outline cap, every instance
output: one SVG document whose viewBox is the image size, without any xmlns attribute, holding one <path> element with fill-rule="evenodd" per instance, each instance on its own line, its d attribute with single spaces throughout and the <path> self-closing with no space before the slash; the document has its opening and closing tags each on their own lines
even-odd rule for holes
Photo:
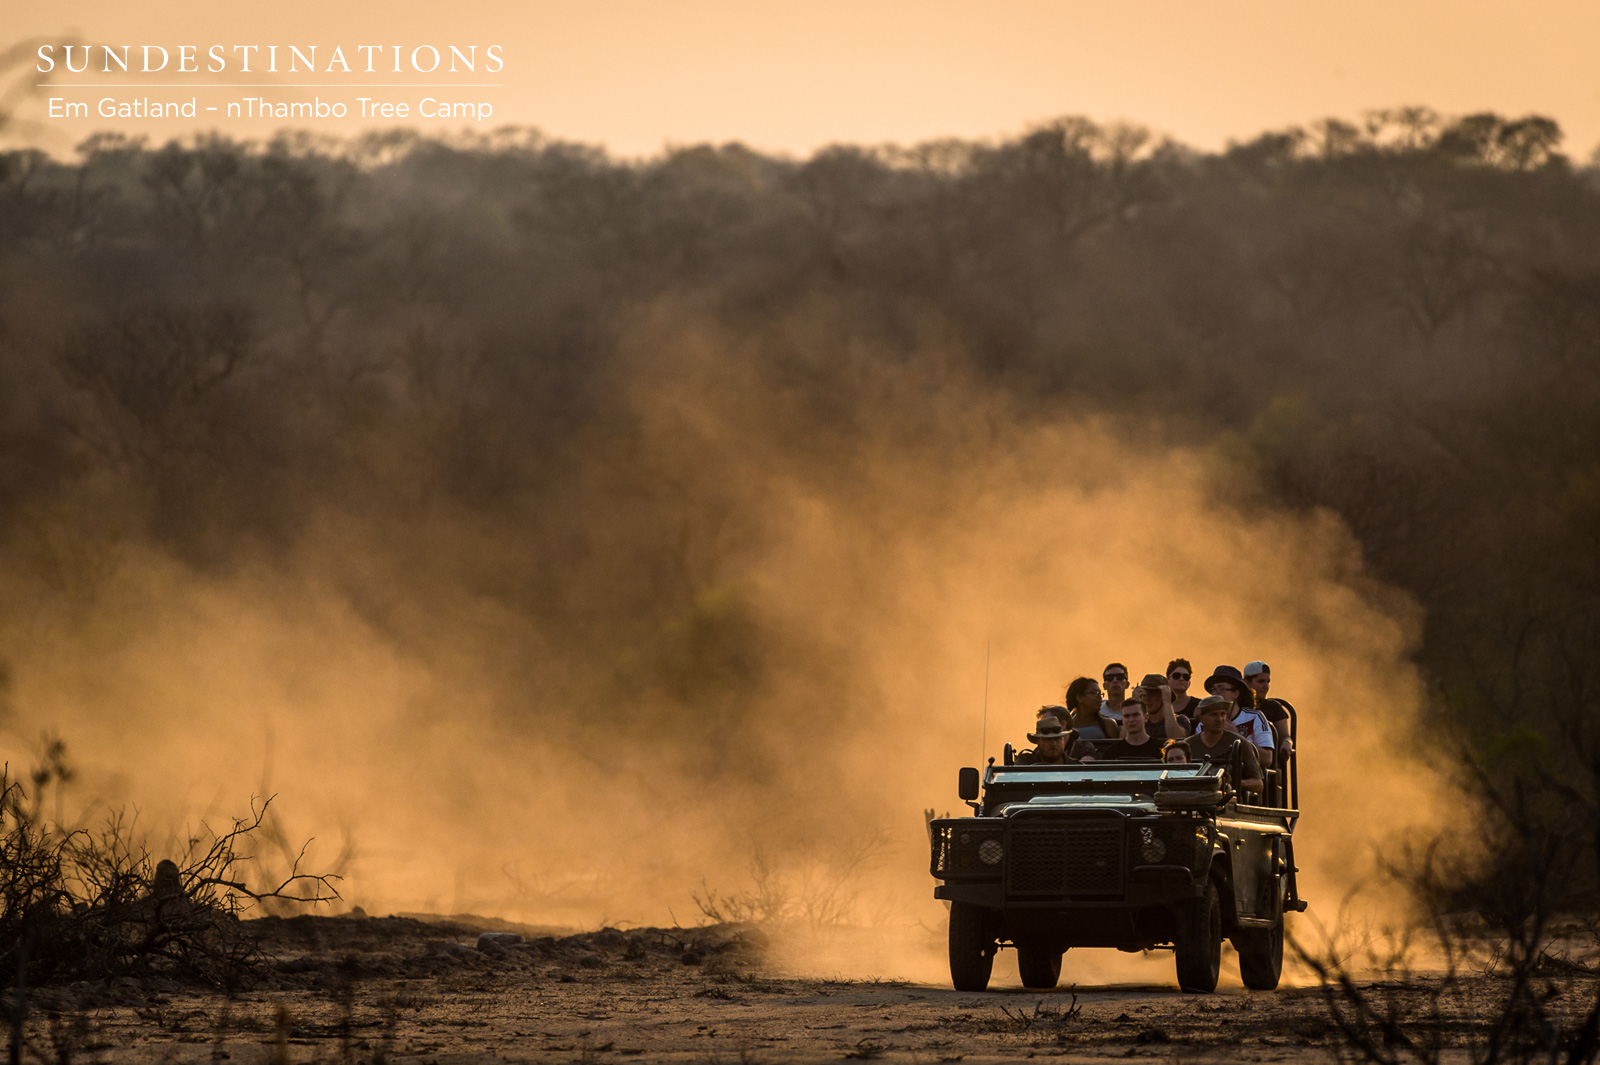
<svg viewBox="0 0 1600 1065">
<path fill-rule="evenodd" d="M 1270 668 L 1264 661 L 1252 661 L 1244 667 L 1243 674 L 1244 678 L 1249 678 L 1264 673 L 1270 674 Z"/>
</svg>

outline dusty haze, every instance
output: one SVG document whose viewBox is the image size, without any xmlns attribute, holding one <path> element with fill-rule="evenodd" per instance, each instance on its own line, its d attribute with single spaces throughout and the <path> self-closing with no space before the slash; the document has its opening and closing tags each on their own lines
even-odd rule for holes
<svg viewBox="0 0 1600 1065">
<path fill-rule="evenodd" d="M 1059 701 L 1067 681 L 1119 659 L 1137 676 L 1182 654 L 1198 669 L 1262 658 L 1301 713 L 1303 892 L 1325 917 L 1370 870 L 1374 845 L 1409 827 L 1435 824 L 1450 803 L 1441 782 L 1386 744 L 1418 718 L 1418 684 L 1407 661 L 1420 622 L 1415 606 L 1364 576 L 1359 549 L 1337 518 L 1225 506 L 1209 450 L 1147 447 L 1136 408 L 1040 421 L 959 370 L 949 339 L 929 324 L 907 345 L 915 358 L 842 361 L 854 338 L 822 301 L 747 327 L 716 323 L 684 302 L 658 301 L 622 327 L 616 388 L 637 415 L 632 435 L 568 440 L 569 489 L 493 522 L 435 502 L 426 482 L 323 500 L 286 549 L 203 571 L 140 539 L 38 539 L 52 566 L 91 575 L 70 595 L 39 566 L 6 571 L 1 634 L 13 669 L 5 755 L 18 767 L 45 730 L 65 738 L 79 775 L 66 792 L 68 811 L 132 806 L 159 853 L 203 817 L 216 822 L 270 792 L 285 835 L 314 838 L 307 864 L 343 868 L 345 900 L 371 911 L 473 912 L 564 925 L 697 921 L 696 892 L 747 890 L 753 859 L 764 858 L 797 900 L 923 946 L 944 910 L 931 898 L 922 810 L 956 811 L 955 769 L 979 761 L 986 645 L 991 650 L 986 757 L 1023 740 L 1038 704 Z M 680 513 L 683 569 L 709 575 L 688 610 L 662 623 L 638 616 L 611 578 L 640 543 L 639 494 Z M 827 409 L 785 375 L 836 375 L 846 365 L 862 369 Z M 404 474 L 413 440 L 366 441 L 363 460 Z M 98 505 L 116 514 L 118 486 L 104 483 Z M 937 979 L 914 960 L 882 964 Z"/>
</svg>

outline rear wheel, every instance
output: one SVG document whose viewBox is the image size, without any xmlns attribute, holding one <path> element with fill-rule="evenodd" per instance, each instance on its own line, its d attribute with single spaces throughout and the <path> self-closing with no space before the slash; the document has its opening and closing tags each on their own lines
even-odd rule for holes
<svg viewBox="0 0 1600 1065">
<path fill-rule="evenodd" d="M 1241 977 L 1246 987 L 1255 990 L 1272 990 L 1277 987 L 1281 976 L 1283 956 L 1284 921 L 1281 913 L 1271 928 L 1243 930 L 1232 939 L 1238 953 Z"/>
<path fill-rule="evenodd" d="M 950 908 L 949 927 L 949 962 L 953 986 L 960 991 L 984 991 L 988 987 L 996 949 L 995 921 L 992 912 L 969 903 L 953 901 Z"/>
<path fill-rule="evenodd" d="M 1030 989 L 1053 989 L 1058 985 L 1062 963 L 1062 952 L 1018 943 L 1017 950 L 1018 967 L 1023 986 Z"/>
<path fill-rule="evenodd" d="M 1241 978 L 1246 987 L 1255 990 L 1274 990 L 1279 983 L 1282 970 L 1285 923 L 1283 897 L 1286 885 L 1282 876 L 1273 876 L 1263 886 L 1263 915 L 1272 918 L 1273 926 L 1263 929 L 1241 929 L 1232 940 L 1239 957 Z M 1279 871 L 1286 869 L 1287 863 L 1280 858 L 1276 864 Z"/>
<path fill-rule="evenodd" d="M 1208 880 L 1204 895 L 1188 904 L 1182 918 L 1175 946 L 1178 980 L 1181 988 L 1187 992 L 1210 993 L 1216 989 L 1220 971 L 1221 940 L 1221 907 L 1215 883 Z"/>
</svg>

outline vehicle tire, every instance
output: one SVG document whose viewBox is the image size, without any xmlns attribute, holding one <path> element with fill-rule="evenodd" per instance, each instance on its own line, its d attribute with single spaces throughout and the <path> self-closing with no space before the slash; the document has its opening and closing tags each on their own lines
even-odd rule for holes
<svg viewBox="0 0 1600 1065">
<path fill-rule="evenodd" d="M 1244 929 L 1232 939 L 1239 957 L 1241 978 L 1246 987 L 1255 990 L 1272 990 L 1277 987 L 1281 976 L 1283 956 L 1284 923 L 1281 915 L 1270 929 Z"/>
<path fill-rule="evenodd" d="M 1241 977 L 1246 987 L 1255 990 L 1275 990 L 1280 980 L 1282 969 L 1285 921 L 1282 895 L 1286 885 L 1281 877 L 1275 877 L 1264 886 L 1266 901 L 1264 916 L 1271 916 L 1274 925 L 1266 929 L 1241 929 L 1232 940 L 1239 957 Z"/>
<path fill-rule="evenodd" d="M 1219 978 L 1221 949 L 1221 906 L 1215 882 L 1208 880 L 1204 895 L 1199 899 L 1190 902 L 1181 916 L 1180 928 L 1175 944 L 1178 982 L 1183 991 L 1201 993 L 1214 993 Z"/>
<path fill-rule="evenodd" d="M 1019 972 L 1023 986 L 1030 989 L 1050 990 L 1056 987 L 1059 981 L 1062 964 L 1062 952 L 1031 945 L 1017 944 L 1017 959 Z"/>
<path fill-rule="evenodd" d="M 959 991 L 983 991 L 987 989 L 997 948 L 994 917 L 991 912 L 969 903 L 954 900 L 951 904 L 949 919 L 949 963 L 953 987 Z"/>
</svg>

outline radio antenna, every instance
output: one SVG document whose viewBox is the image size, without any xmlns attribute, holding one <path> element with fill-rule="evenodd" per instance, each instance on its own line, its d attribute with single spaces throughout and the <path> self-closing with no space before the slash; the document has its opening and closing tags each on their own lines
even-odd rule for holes
<svg viewBox="0 0 1600 1065">
<path fill-rule="evenodd" d="M 990 642 L 986 640 L 985 673 L 983 711 L 983 726 L 979 763 L 981 766 L 987 749 L 986 740 L 987 718 L 987 695 L 989 683 L 990 649 Z"/>
</svg>

